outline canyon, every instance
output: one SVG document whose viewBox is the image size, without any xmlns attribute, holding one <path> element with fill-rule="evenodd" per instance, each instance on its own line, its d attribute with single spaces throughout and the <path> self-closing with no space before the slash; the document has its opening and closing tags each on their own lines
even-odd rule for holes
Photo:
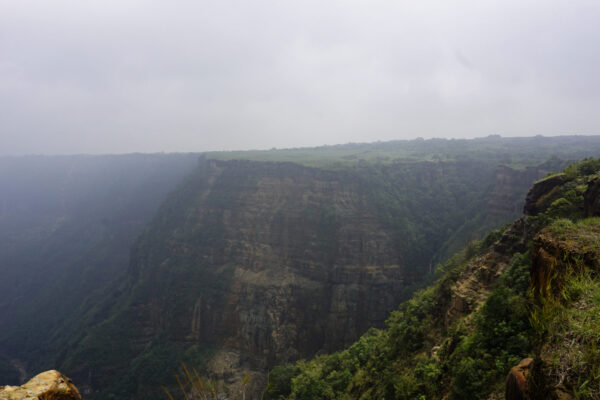
<svg viewBox="0 0 600 400">
<path fill-rule="evenodd" d="M 4 247 L 0 254 L 7 289 L 0 298 L 5 330 L 0 336 L 0 375 L 4 383 L 17 384 L 36 371 L 55 368 L 71 377 L 85 398 L 164 398 L 160 386 L 177 388 L 172 375 L 180 370 L 180 362 L 197 368 L 235 396 L 259 397 L 268 382 L 268 371 L 279 365 L 345 349 L 371 328 L 383 328 L 388 317 L 417 290 L 435 278 L 437 267 L 472 240 L 482 237 L 486 232 L 520 216 L 526 193 L 534 181 L 567 165 L 566 157 L 580 158 L 596 151 L 596 139 L 534 139 L 527 142 L 491 138 L 478 141 L 393 143 L 401 157 L 385 155 L 373 161 L 376 145 L 314 149 L 305 161 L 289 163 L 287 152 L 247 153 L 244 159 L 235 154 L 208 154 L 99 157 L 96 177 L 80 167 L 83 161 L 70 159 L 70 167 L 57 172 L 55 182 L 67 182 L 74 173 L 80 186 L 55 184 L 35 193 L 41 204 L 55 205 L 44 210 L 36 203 L 23 210 L 21 198 L 29 198 L 27 185 L 15 186 L 3 200 Z M 458 296 L 449 315 L 470 309 Z M 28 225 L 16 216 L 37 215 Z"/>
</svg>

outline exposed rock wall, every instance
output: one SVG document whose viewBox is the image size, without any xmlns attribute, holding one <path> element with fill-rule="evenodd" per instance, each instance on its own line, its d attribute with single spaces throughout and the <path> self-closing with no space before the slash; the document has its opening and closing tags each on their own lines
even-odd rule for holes
<svg viewBox="0 0 600 400">
<path fill-rule="evenodd" d="M 439 301 L 439 308 L 444 311 L 443 326 L 448 329 L 456 320 L 469 315 L 479 308 L 486 300 L 499 276 L 510 267 L 511 259 L 514 253 L 525 251 L 530 235 L 526 220 L 521 219 L 514 222 L 511 226 L 489 250 L 467 264 L 466 268 L 447 290 L 446 296 Z"/>
<path fill-rule="evenodd" d="M 351 343 L 370 326 L 381 326 L 388 315 L 399 303 L 406 276 L 392 233 L 369 208 L 356 182 L 341 179 L 337 174 L 280 164 L 263 170 L 258 178 L 246 176 L 238 169 L 230 172 L 214 162 L 197 193 L 198 202 L 183 224 L 170 231 L 165 242 L 171 260 L 189 258 L 194 268 L 204 268 L 203 274 L 206 281 L 224 281 L 223 290 L 198 290 L 180 275 L 173 282 L 179 294 L 189 299 L 176 314 L 165 310 L 166 304 L 140 303 L 135 307 L 151 328 L 134 340 L 140 350 L 148 346 L 151 339 L 166 327 L 162 316 L 168 313 L 175 319 L 170 321 L 170 336 L 182 341 L 216 344 L 219 349 L 209 364 L 209 369 L 234 386 L 241 376 L 238 371 L 255 374 L 273 365 L 289 362 L 320 351 L 331 352 Z M 143 258 L 134 261 L 131 272 L 143 278 L 161 268 L 151 253 L 149 261 Z M 219 187 L 224 179 L 241 182 L 229 188 Z M 159 260 L 172 268 L 179 268 L 182 263 Z M 185 238 L 178 234 L 186 229 Z M 189 241 L 196 236 L 199 242 Z"/>
<path fill-rule="evenodd" d="M 531 272 L 531 284 L 536 294 L 546 297 L 551 296 L 557 296 L 564 283 L 565 279 L 574 273 L 580 273 L 586 268 L 596 271 L 600 270 L 600 250 L 597 245 L 600 232 L 590 228 L 586 233 L 573 232 L 567 228 L 565 233 L 556 232 L 549 228 L 545 228 L 534 239 L 533 256 Z"/>
<path fill-rule="evenodd" d="M 531 358 L 525 358 L 519 362 L 519 364 L 513 367 L 509 372 L 506 383 L 505 396 L 505 400 L 530 400 L 530 396 L 528 394 L 528 384 L 527 380 L 531 373 L 535 361 Z"/>
</svg>

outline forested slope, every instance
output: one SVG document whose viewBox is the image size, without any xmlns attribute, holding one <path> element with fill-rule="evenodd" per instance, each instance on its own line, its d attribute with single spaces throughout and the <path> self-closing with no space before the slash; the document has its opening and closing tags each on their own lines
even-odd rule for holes
<svg viewBox="0 0 600 400">
<path fill-rule="evenodd" d="M 600 321 L 598 290 L 600 286 L 600 160 L 592 159 L 568 166 L 564 173 L 553 175 L 535 184 L 529 193 L 525 210 L 529 215 L 488 234 L 482 241 L 472 243 L 463 251 L 452 258 L 438 272 L 444 275 L 431 286 L 419 292 L 390 316 L 383 330 L 372 329 L 345 351 L 273 369 L 265 395 L 266 399 L 475 399 L 502 399 L 518 399 L 525 394 L 533 399 L 565 398 L 596 399 L 600 394 L 600 379 L 597 374 L 600 364 L 597 349 Z M 534 360 L 522 362 L 527 383 L 520 387 L 514 383 L 522 376 L 517 368 L 510 372 L 514 378 L 505 386 L 507 372 L 522 359 L 529 356 Z"/>
</svg>

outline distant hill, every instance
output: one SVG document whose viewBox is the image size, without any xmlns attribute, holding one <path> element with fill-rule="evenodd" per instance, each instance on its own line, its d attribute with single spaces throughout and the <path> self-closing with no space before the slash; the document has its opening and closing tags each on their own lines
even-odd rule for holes
<svg viewBox="0 0 600 400">
<path fill-rule="evenodd" d="M 207 158 L 223 160 L 241 159 L 259 161 L 286 161 L 324 168 L 340 168 L 361 162 L 378 163 L 394 163 L 410 161 L 484 161 L 519 168 L 538 165 L 554 155 L 564 160 L 576 160 L 600 154 L 600 136 L 575 136 L 502 138 L 496 134 L 487 137 L 474 139 L 427 139 L 403 140 L 369 143 L 355 143 L 307 148 L 280 149 L 247 151 L 215 152 L 205 153 Z"/>
</svg>

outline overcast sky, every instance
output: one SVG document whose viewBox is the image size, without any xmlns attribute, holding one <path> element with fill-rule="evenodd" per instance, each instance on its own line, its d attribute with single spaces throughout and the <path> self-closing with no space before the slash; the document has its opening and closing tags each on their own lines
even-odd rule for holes
<svg viewBox="0 0 600 400">
<path fill-rule="evenodd" d="M 302 146 L 424 137 L 479 137 L 491 134 L 514 136 L 573 134 L 600 134 L 600 0 L 433 1 L 425 0 L 306 1 L 78 0 L 0 0 L 0 154 L 40 154 L 198 151 Z"/>
</svg>

